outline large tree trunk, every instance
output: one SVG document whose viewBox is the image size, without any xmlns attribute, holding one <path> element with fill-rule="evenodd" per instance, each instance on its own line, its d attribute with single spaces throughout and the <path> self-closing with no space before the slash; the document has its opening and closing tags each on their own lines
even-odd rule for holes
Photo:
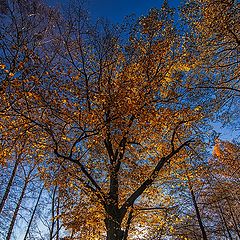
<svg viewBox="0 0 240 240">
<path fill-rule="evenodd" d="M 107 236 L 106 240 L 123 240 L 124 235 L 124 231 L 121 228 L 121 222 L 119 218 L 117 216 L 113 217 L 110 216 L 105 219 L 105 224 L 107 231 Z"/>
</svg>

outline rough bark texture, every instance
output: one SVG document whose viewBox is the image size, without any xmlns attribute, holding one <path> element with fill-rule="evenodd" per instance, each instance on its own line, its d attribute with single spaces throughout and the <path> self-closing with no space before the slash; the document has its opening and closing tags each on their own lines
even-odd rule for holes
<svg viewBox="0 0 240 240">
<path fill-rule="evenodd" d="M 121 228 L 121 223 L 118 216 L 115 216 L 115 218 L 111 218 L 110 216 L 105 219 L 105 223 L 107 231 L 107 240 L 122 240 L 124 235 L 124 231 Z"/>
</svg>

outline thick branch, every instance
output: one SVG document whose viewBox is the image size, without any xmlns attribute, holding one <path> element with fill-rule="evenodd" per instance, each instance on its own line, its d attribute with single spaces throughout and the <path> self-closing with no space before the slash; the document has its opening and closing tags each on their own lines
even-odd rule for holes
<svg viewBox="0 0 240 240">
<path fill-rule="evenodd" d="M 170 154 L 165 157 L 162 157 L 158 163 L 155 168 L 147 179 L 140 185 L 138 189 L 135 190 L 132 194 L 126 201 L 122 206 L 120 210 L 123 218 L 127 210 L 142 193 L 152 184 L 157 177 L 159 172 L 167 161 L 168 161 L 175 155 L 183 148 L 188 145 L 192 142 L 192 140 L 188 140 L 190 141 L 187 141 L 181 145 L 176 149 L 170 153 Z"/>
<path fill-rule="evenodd" d="M 97 183 L 93 178 L 91 175 L 84 166 L 84 165 L 77 160 L 73 159 L 70 157 L 65 156 L 58 153 L 57 149 L 55 149 L 54 152 L 55 153 L 57 157 L 62 158 L 69 161 L 74 163 L 78 165 L 79 166 L 81 170 L 88 179 L 93 185 L 95 187 L 95 191 L 101 193 L 99 194 L 103 195 L 103 193 L 100 187 Z"/>
<path fill-rule="evenodd" d="M 160 210 L 160 211 L 164 210 L 168 211 L 166 210 L 170 210 L 178 207 L 178 205 L 173 205 L 175 206 L 167 207 L 148 207 L 134 208 L 136 211 L 155 211 Z"/>
<path fill-rule="evenodd" d="M 96 195 L 102 204 L 105 205 L 105 197 L 102 195 L 103 194 L 97 191 L 96 190 L 93 186 L 89 185 L 86 181 L 77 175 L 72 175 L 74 174 L 69 171 L 68 170 L 65 166 L 61 165 L 61 166 L 67 173 L 68 174 L 70 175 L 68 176 L 74 177 L 81 182 L 84 186 L 84 188 L 88 189 L 91 192 Z M 85 192 L 86 194 L 86 191 Z"/>
</svg>

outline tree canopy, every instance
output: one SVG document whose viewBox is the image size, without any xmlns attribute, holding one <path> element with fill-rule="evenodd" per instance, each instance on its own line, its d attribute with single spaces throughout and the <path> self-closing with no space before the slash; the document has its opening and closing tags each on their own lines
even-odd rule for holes
<svg viewBox="0 0 240 240">
<path fill-rule="evenodd" d="M 93 23 L 81 7 L 70 8 L 65 14 L 36 0 L 29 2 L 11 0 L 3 11 L 3 20 L 0 26 L 0 96 L 2 104 L 0 108 L 1 166 L 3 173 L 0 177 L 1 182 L 7 176 L 8 181 L 0 193 L 1 200 L 0 215 L 7 216 L 1 229 L 3 238 L 10 239 L 20 231 L 14 231 L 17 222 L 25 221 L 26 229 L 23 239 L 105 239 L 109 240 L 144 239 L 209 239 L 227 236 L 230 240 L 239 237 L 239 214 L 235 211 L 239 204 L 237 195 L 239 148 L 239 143 L 219 140 L 211 124 L 219 115 L 224 122 L 237 129 L 239 92 L 239 1 L 188 0 L 183 3 L 181 9 L 182 27 L 176 20 L 176 13 L 165 0 L 160 9 L 151 9 L 147 15 L 138 19 L 132 19 L 121 25 L 113 25 L 103 20 Z M 45 222 L 46 230 L 33 230 L 33 223 Z M 15 199 L 15 204 L 9 202 L 11 198 Z M 38 210 L 41 203 L 45 208 Z M 214 146 L 213 155 L 210 149 Z"/>
</svg>

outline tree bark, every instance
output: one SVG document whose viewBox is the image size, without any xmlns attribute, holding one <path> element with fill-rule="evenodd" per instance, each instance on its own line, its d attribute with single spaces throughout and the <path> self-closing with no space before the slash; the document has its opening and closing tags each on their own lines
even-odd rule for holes
<svg viewBox="0 0 240 240">
<path fill-rule="evenodd" d="M 19 199 L 17 203 L 16 207 L 14 211 L 13 217 L 12 217 L 10 225 L 8 231 L 7 235 L 6 240 L 10 240 L 11 238 L 12 233 L 13 231 L 14 225 L 16 221 L 19 210 L 23 199 L 25 194 L 26 189 L 28 185 L 31 172 L 31 170 L 25 180 L 23 188 Z"/>
<path fill-rule="evenodd" d="M 61 229 L 59 216 L 60 212 L 60 203 L 59 192 L 58 190 L 57 203 L 57 207 L 56 211 L 57 215 L 56 226 L 56 240 L 59 240 L 60 238 L 60 229 Z"/>
<path fill-rule="evenodd" d="M 108 216 L 105 220 L 105 224 L 107 231 L 107 236 L 106 240 L 123 240 L 124 235 L 124 231 L 121 228 L 121 222 L 120 217 L 116 216 Z"/>
<path fill-rule="evenodd" d="M 127 240 L 130 227 L 133 216 L 133 207 L 131 207 L 128 217 L 125 230 L 124 233 L 124 235 L 123 240 Z"/>
<path fill-rule="evenodd" d="M 239 226 L 238 222 L 237 222 L 233 213 L 231 205 L 228 199 L 227 198 L 227 202 L 229 207 L 230 212 L 234 225 L 235 231 L 237 235 L 239 238 L 240 240 L 240 234 L 239 229 L 238 225 Z"/>
<path fill-rule="evenodd" d="M 11 174 L 11 176 L 9 180 L 5 191 L 2 199 L 0 205 L 0 215 L 3 209 L 9 194 L 14 180 L 17 170 L 21 157 L 21 153 L 16 160 L 14 166 L 13 170 Z"/>
<path fill-rule="evenodd" d="M 203 240 L 208 240 L 207 236 L 202 220 L 196 199 L 193 189 L 192 184 L 190 178 L 187 173 L 188 183 L 188 185 L 191 196 L 192 201 L 193 203 L 197 218 L 198 222 L 202 235 Z"/>
<path fill-rule="evenodd" d="M 228 234 L 229 239 L 232 240 L 233 240 L 231 233 L 228 227 L 228 225 L 224 216 L 224 214 L 221 207 L 219 203 L 218 202 L 218 207 L 220 212 L 220 216 L 221 216 L 223 222 Z"/>
<path fill-rule="evenodd" d="M 110 190 L 108 196 L 107 203 L 104 205 L 107 216 L 105 220 L 105 224 L 107 231 L 107 240 L 123 240 L 124 236 L 124 232 L 121 228 L 122 221 L 128 210 L 134 203 L 135 201 L 154 181 L 157 178 L 158 174 L 167 161 L 171 159 L 175 155 L 183 148 L 192 142 L 192 140 L 187 141 L 181 145 L 177 148 L 172 150 L 166 157 L 162 157 L 159 161 L 150 175 L 132 194 L 119 209 L 118 194 L 118 173 L 120 165 L 120 161 L 118 161 L 114 156 L 112 146 L 110 142 L 106 140 L 105 143 L 110 159 L 113 168 L 110 174 Z M 203 240 L 207 240 L 206 238 Z"/>
<path fill-rule="evenodd" d="M 36 203 L 34 208 L 30 219 L 28 225 L 25 235 L 23 240 L 26 240 L 30 230 L 31 225 L 35 215 L 38 205 L 39 202 L 44 188 L 44 187 L 43 185 L 39 193 Z"/>
<path fill-rule="evenodd" d="M 51 210 L 51 218 L 52 216 L 51 223 L 50 234 L 49 239 L 52 240 L 54 237 L 55 220 L 55 202 L 57 190 L 57 186 L 55 186 L 53 192 L 52 201 L 51 205 L 52 203 Z"/>
</svg>

